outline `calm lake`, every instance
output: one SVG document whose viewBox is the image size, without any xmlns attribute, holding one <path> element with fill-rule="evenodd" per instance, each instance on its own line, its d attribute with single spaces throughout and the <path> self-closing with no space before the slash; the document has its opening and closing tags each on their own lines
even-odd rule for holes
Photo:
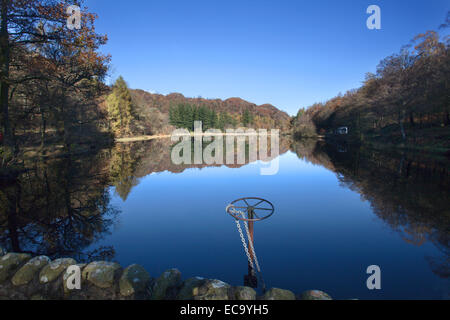
<svg viewBox="0 0 450 320">
<path fill-rule="evenodd" d="M 170 139 L 117 145 L 113 150 L 104 150 L 96 155 L 26 163 L 28 171 L 20 176 L 19 182 L 0 185 L 0 245 L 12 251 L 47 255 L 53 258 L 69 256 L 81 261 L 100 259 L 116 261 L 125 266 L 136 263 L 143 265 L 155 278 L 169 268 L 179 268 L 184 279 L 195 276 L 224 280 L 232 285 L 242 285 L 247 271 L 247 260 L 234 219 L 224 211 L 232 200 L 244 197 L 260 197 L 272 201 L 276 213 L 270 218 L 255 224 L 255 249 L 267 287 L 290 289 L 296 293 L 311 289 L 320 289 L 339 299 L 450 299 L 450 167 L 448 159 L 428 157 L 420 154 L 389 153 L 345 146 L 334 146 L 314 141 L 282 142 L 278 175 L 261 176 L 259 162 L 238 166 L 185 167 L 173 165 L 170 159 Z M 382 274 L 382 290 L 368 291 L 366 268 L 371 265 L 380 265 Z"/>
</svg>

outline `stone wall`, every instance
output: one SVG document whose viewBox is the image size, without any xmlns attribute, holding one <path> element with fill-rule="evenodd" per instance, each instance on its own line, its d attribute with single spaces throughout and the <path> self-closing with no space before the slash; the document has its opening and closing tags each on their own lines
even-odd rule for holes
<svg viewBox="0 0 450 320">
<path fill-rule="evenodd" d="M 233 287 L 219 280 L 204 279 L 199 277 L 182 280 L 180 271 L 173 269 L 167 271 L 157 278 L 153 278 L 142 266 L 132 265 L 124 269 L 116 263 L 110 262 L 94 262 L 87 264 L 78 264 L 75 260 L 68 258 L 59 259 L 52 261 L 46 256 L 32 257 L 28 254 L 16 253 L 8 253 L 0 247 L 0 300 L 134 300 L 275 300 L 295 300 L 296 296 L 291 291 L 274 288 L 267 291 L 265 295 L 258 297 L 254 289 L 247 287 Z M 68 268 L 75 265 L 81 269 L 81 290 L 71 290 L 67 289 Z M 306 292 L 296 298 L 307 300 L 331 300 L 330 296 L 320 291 L 315 290 Z"/>
</svg>

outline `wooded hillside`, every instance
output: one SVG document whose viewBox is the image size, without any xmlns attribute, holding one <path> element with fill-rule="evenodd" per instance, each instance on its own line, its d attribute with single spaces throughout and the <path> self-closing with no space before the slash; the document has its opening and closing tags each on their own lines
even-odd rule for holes
<svg viewBox="0 0 450 320">
<path fill-rule="evenodd" d="M 290 125 L 291 117 L 286 113 L 269 104 L 259 106 L 239 98 L 231 98 L 226 100 L 197 98 L 187 98 L 178 93 L 173 93 L 168 95 L 154 94 L 149 93 L 142 90 L 130 90 L 131 95 L 136 108 L 139 114 L 152 116 L 158 120 L 153 122 L 153 133 L 158 133 L 166 131 L 172 125 L 178 127 L 187 127 L 182 123 L 191 120 L 185 118 L 193 114 L 185 110 L 188 108 L 202 110 L 218 120 L 216 124 L 207 126 L 218 128 L 244 126 L 255 128 L 278 129 L 285 131 L 290 130 Z M 172 122 L 169 116 L 177 112 L 184 107 L 184 111 L 179 113 L 180 119 L 180 123 L 175 122 L 172 116 Z M 220 121 L 220 119 L 226 119 L 226 121 Z"/>
<path fill-rule="evenodd" d="M 381 61 L 375 74 L 368 73 L 362 87 L 338 96 L 324 103 L 318 103 L 306 109 L 301 109 L 294 121 L 294 132 L 297 137 L 313 137 L 319 135 L 325 135 L 329 137 L 344 135 L 335 131 L 343 127 L 348 129 L 348 135 L 343 134 L 351 141 L 363 143 L 385 144 L 409 146 L 413 148 L 419 147 L 441 152 L 445 152 L 450 149 L 450 64 L 449 37 L 440 37 L 438 32 L 430 31 L 416 36 L 408 46 L 403 47 L 400 53 L 390 56 Z M 441 28 L 448 31 L 449 23 L 449 18 Z"/>
</svg>

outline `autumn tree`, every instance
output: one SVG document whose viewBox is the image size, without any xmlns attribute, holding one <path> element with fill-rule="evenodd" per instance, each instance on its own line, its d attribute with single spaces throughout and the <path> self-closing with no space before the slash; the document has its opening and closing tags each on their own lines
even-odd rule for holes
<svg viewBox="0 0 450 320">
<path fill-rule="evenodd" d="M 27 0 L 1 0 L 0 49 L 0 84 L 1 86 L 0 101 L 2 112 L 2 130 L 4 134 L 4 140 L 6 145 L 13 145 L 13 138 L 9 116 L 10 108 L 10 101 L 12 97 L 10 90 L 12 85 L 25 83 L 35 77 L 27 75 L 22 75 L 18 77 L 11 72 L 11 62 L 14 61 L 14 54 L 17 50 L 31 48 L 34 44 L 48 42 L 59 42 L 63 41 L 63 34 L 58 33 L 62 27 L 66 25 L 67 21 L 66 8 L 72 4 L 78 4 L 78 1 Z M 44 25 L 49 26 L 44 29 Z"/>
<path fill-rule="evenodd" d="M 85 124 L 92 125 L 93 109 L 97 97 L 101 94 L 102 82 L 108 70 L 109 56 L 104 56 L 98 52 L 99 47 L 106 43 L 107 37 L 96 33 L 94 25 L 97 16 L 83 8 L 81 15 L 81 29 L 70 30 L 67 26 L 67 10 L 70 5 L 82 6 L 82 1 L 30 0 L 2 1 L 2 26 L 0 34 L 1 64 L 1 83 L 2 127 L 7 145 L 15 144 L 14 132 L 25 120 L 32 119 L 37 114 L 41 116 L 43 138 L 47 122 L 51 118 L 64 143 L 67 152 L 75 134 L 85 131 Z M 15 123 L 11 123 L 11 115 L 16 119 Z"/>
<path fill-rule="evenodd" d="M 450 71 L 450 37 L 441 37 L 436 31 L 429 31 L 415 37 L 409 45 L 403 47 L 400 53 L 392 55 L 382 60 L 378 66 L 375 74 L 368 73 L 361 88 L 351 90 L 344 94 L 331 99 L 324 103 L 316 104 L 299 113 L 294 121 L 294 132 L 298 136 L 308 136 L 315 132 L 330 136 L 335 134 L 337 128 L 344 126 L 349 128 L 349 137 L 356 142 L 363 142 L 366 138 L 378 140 L 382 143 L 397 144 L 416 144 L 418 140 L 422 143 L 439 144 L 436 148 L 445 149 L 450 146 L 445 138 L 448 131 L 444 128 L 450 125 L 449 75 Z M 432 128 L 440 128 L 443 139 L 432 140 L 438 131 Z M 442 27 L 447 29 L 450 25 L 449 17 Z"/>
<path fill-rule="evenodd" d="M 107 97 L 108 109 L 109 115 L 113 131 L 116 135 L 121 136 L 128 135 L 132 134 L 131 124 L 135 118 L 134 108 L 131 96 L 126 83 L 124 79 L 120 76 L 116 81 L 113 86 L 112 93 Z"/>
</svg>

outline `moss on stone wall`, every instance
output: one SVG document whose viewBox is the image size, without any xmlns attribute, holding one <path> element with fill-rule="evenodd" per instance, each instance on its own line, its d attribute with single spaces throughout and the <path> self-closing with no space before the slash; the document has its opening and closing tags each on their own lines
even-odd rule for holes
<svg viewBox="0 0 450 320">
<path fill-rule="evenodd" d="M 132 265 L 124 269 L 116 263 L 100 261 L 93 262 L 89 264 L 78 264 L 74 259 L 64 258 L 51 261 L 48 257 L 42 256 L 32 258 L 29 254 L 8 253 L 0 247 L 0 300 L 160 300 L 294 300 L 296 296 L 292 292 L 280 289 L 269 289 L 264 296 L 258 297 L 256 291 L 247 287 L 234 287 L 219 280 L 204 279 L 199 277 L 182 280 L 180 271 L 173 269 L 167 271 L 157 278 L 153 278 L 142 266 Z M 70 290 L 68 284 L 72 274 L 67 273 L 70 266 L 77 266 L 81 273 L 81 288 Z M 319 300 L 322 296 L 331 299 L 327 294 L 317 291 L 309 291 L 299 296 L 309 300 L 312 296 L 309 292 L 314 292 L 314 299 Z"/>
</svg>

